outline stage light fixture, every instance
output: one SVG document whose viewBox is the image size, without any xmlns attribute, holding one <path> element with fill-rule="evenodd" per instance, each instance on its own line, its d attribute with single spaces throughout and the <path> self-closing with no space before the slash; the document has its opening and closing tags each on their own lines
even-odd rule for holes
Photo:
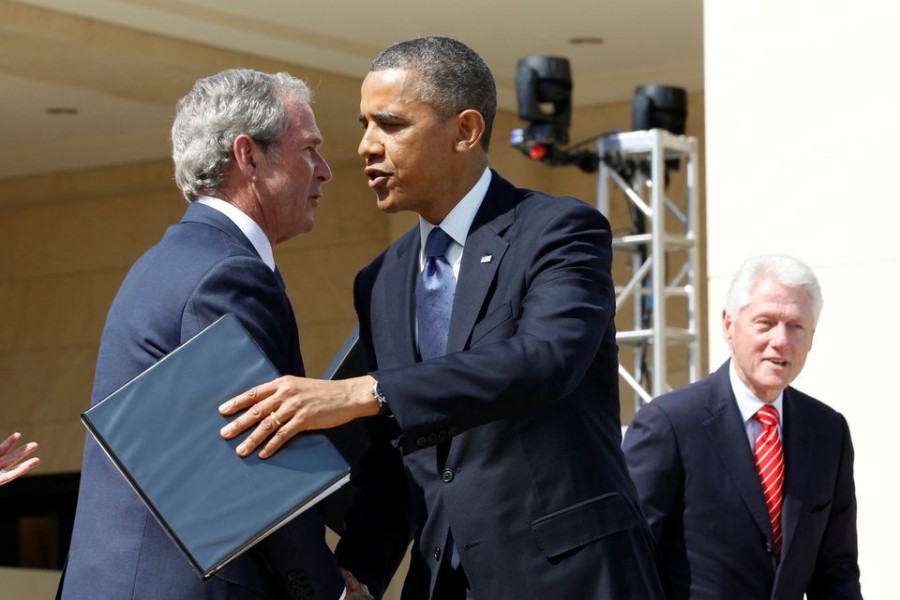
<svg viewBox="0 0 900 600">
<path fill-rule="evenodd" d="M 597 172 L 601 160 L 612 165 L 625 179 L 631 179 L 638 168 L 646 170 L 649 165 L 639 165 L 632 162 L 620 164 L 616 156 L 600 157 L 597 153 L 580 147 L 615 132 L 600 134 L 567 148 L 572 111 L 572 77 L 568 59 L 554 56 L 529 56 L 519 60 L 516 69 L 516 89 L 519 118 L 527 122 L 527 127 L 514 129 L 511 134 L 511 144 L 531 159 L 552 166 L 575 165 L 587 173 Z M 675 135 L 684 135 L 687 116 L 687 94 L 683 88 L 653 84 L 636 86 L 632 102 L 632 131 L 663 129 Z M 666 180 L 669 170 L 678 170 L 678 160 L 666 160 Z"/>
<path fill-rule="evenodd" d="M 637 86 L 634 93 L 632 103 L 632 130 L 638 131 L 657 128 L 664 129 L 676 135 L 684 135 L 687 116 L 687 98 L 686 91 L 682 88 L 670 86 L 651 84 Z"/>
<path fill-rule="evenodd" d="M 572 80 L 569 62 L 566 58 L 547 56 L 532 56 L 518 60 L 516 72 L 516 82 L 519 118 L 530 123 L 525 132 L 525 137 L 537 143 L 548 144 L 566 144 L 568 140 L 568 130 L 571 119 Z"/>
</svg>

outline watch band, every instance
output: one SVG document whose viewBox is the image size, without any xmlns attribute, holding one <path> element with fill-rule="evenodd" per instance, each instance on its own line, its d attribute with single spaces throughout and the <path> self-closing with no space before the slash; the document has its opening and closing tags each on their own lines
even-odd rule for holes
<svg viewBox="0 0 900 600">
<path fill-rule="evenodd" d="M 373 383 L 372 394 L 379 405 L 379 415 L 385 415 L 390 413 L 390 409 L 387 403 L 387 399 L 381 389 L 378 381 L 376 380 L 374 384 Z"/>
</svg>

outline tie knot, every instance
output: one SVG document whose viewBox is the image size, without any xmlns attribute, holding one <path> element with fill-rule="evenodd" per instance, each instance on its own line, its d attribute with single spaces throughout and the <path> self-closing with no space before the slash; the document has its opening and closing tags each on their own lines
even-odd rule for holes
<svg viewBox="0 0 900 600">
<path fill-rule="evenodd" d="M 426 245 L 426 258 L 445 258 L 446 252 L 453 240 L 449 235 L 440 228 L 436 226 L 429 234 Z"/>
<path fill-rule="evenodd" d="M 775 425 L 779 422 L 779 415 L 775 406 L 767 404 L 761 408 L 755 413 L 755 417 L 763 426 L 767 427 Z"/>
</svg>

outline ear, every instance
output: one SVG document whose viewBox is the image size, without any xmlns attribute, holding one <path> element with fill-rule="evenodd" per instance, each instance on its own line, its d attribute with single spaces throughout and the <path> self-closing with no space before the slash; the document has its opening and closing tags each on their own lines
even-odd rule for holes
<svg viewBox="0 0 900 600">
<path fill-rule="evenodd" d="M 732 343 L 732 328 L 733 322 L 732 318 L 728 315 L 727 310 L 723 309 L 722 314 L 722 329 L 723 337 L 728 344 L 730 349 Z"/>
<path fill-rule="evenodd" d="M 247 179 L 251 179 L 255 178 L 257 165 L 256 162 L 256 156 L 259 151 L 259 147 L 251 137 L 245 134 L 240 134 L 235 139 L 232 146 L 232 149 L 235 160 L 235 165 Z"/>
<path fill-rule="evenodd" d="M 467 151 L 480 146 L 480 141 L 485 132 L 485 123 L 484 118 L 479 111 L 472 109 L 467 109 L 457 115 L 458 128 L 455 143 L 455 148 L 461 151 Z"/>
</svg>

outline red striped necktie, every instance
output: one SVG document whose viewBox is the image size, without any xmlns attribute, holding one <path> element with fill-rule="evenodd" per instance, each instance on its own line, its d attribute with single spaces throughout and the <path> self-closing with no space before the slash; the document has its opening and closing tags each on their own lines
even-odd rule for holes
<svg viewBox="0 0 900 600">
<path fill-rule="evenodd" d="M 784 460 L 781 441 L 779 437 L 778 428 L 779 415 L 777 409 L 771 405 L 765 405 L 753 416 L 762 424 L 763 429 L 756 441 L 754 451 L 755 459 L 771 521 L 776 554 L 780 554 L 782 542 L 781 514 L 782 504 L 782 491 L 784 475 Z"/>
</svg>

